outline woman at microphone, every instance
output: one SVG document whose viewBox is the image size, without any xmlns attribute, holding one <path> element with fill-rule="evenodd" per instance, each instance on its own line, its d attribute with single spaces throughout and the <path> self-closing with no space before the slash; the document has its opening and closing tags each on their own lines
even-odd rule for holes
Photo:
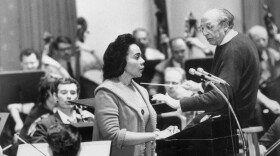
<svg viewBox="0 0 280 156">
<path fill-rule="evenodd" d="M 104 57 L 103 76 L 104 80 L 100 86 L 95 91 L 95 123 L 93 133 L 93 140 L 112 140 L 112 156 L 154 156 L 155 152 L 155 149 L 153 141 L 170 136 L 178 131 L 178 127 L 172 126 L 162 131 L 158 131 L 156 128 L 156 113 L 149 101 L 149 96 L 146 89 L 134 82 L 133 78 L 141 77 L 144 67 L 144 62 L 145 62 L 141 56 L 141 49 L 136 45 L 135 38 L 130 34 L 124 34 L 118 36 L 114 42 L 110 43 L 105 52 Z"/>
<path fill-rule="evenodd" d="M 55 81 L 54 84 L 52 91 L 52 95 L 57 104 L 54 114 L 42 119 L 39 121 L 37 121 L 35 131 L 31 137 L 31 142 L 35 143 L 42 142 L 46 142 L 46 138 L 48 130 L 51 126 L 59 123 L 66 124 L 82 122 L 93 122 L 94 116 L 94 115 L 86 111 L 76 111 L 74 105 L 71 104 L 67 101 L 77 100 L 79 96 L 78 96 L 80 92 L 80 87 L 77 81 L 72 78 L 63 78 Z"/>
</svg>

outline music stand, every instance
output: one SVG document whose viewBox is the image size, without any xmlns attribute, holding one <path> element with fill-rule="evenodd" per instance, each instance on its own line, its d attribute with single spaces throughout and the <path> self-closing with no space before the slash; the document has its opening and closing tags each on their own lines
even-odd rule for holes
<svg viewBox="0 0 280 156">
<path fill-rule="evenodd" d="M 94 114 L 94 107 L 95 103 L 94 98 L 89 98 L 85 99 L 81 99 L 70 101 L 69 102 L 69 103 L 80 106 L 86 107 L 87 110 Z"/>
<path fill-rule="evenodd" d="M 36 70 L 38 71 L 21 71 L 1 72 L 0 75 L 0 100 L 1 98 L 0 105 L 0 112 L 7 112 L 7 105 L 13 103 L 19 103 L 36 102 L 38 97 L 38 86 L 40 79 L 45 73 L 41 70 Z"/>
<path fill-rule="evenodd" d="M 152 105 L 155 110 L 157 114 L 159 114 L 163 113 L 176 111 L 176 109 L 174 109 L 165 103 L 160 103 L 158 104 L 152 104 Z"/>
<path fill-rule="evenodd" d="M 0 113 L 0 137 L 1 135 L 1 134 L 3 130 L 9 115 L 9 113 Z"/>
<path fill-rule="evenodd" d="M 70 125 L 77 129 L 80 133 L 82 137 L 82 141 L 91 141 L 92 139 L 93 129 L 94 123 L 73 123 Z M 87 110 L 94 114 L 94 98 L 89 98 L 87 99 L 82 99 L 70 101 L 68 101 L 72 104 L 80 106 L 84 106 L 91 109 Z"/>
<path fill-rule="evenodd" d="M 89 107 L 94 109 L 94 105 L 95 103 L 94 98 L 88 98 L 86 99 L 81 99 L 70 101 L 68 101 L 72 104 L 83 106 Z"/>
<path fill-rule="evenodd" d="M 204 58 L 201 58 L 189 59 L 185 61 L 185 66 L 186 76 L 188 80 L 191 80 L 197 82 L 201 82 L 200 77 L 194 76 L 196 75 L 192 75 L 189 73 L 189 69 L 191 68 L 198 69 L 196 68 L 200 67 L 204 69 L 204 71 L 210 72 L 211 70 L 212 65 L 213 57 L 208 57 Z"/>
<path fill-rule="evenodd" d="M 70 125 L 80 133 L 82 140 L 82 142 L 91 141 L 92 139 L 93 129 L 94 123 L 92 122 L 82 122 L 80 123 L 71 123 Z"/>
</svg>

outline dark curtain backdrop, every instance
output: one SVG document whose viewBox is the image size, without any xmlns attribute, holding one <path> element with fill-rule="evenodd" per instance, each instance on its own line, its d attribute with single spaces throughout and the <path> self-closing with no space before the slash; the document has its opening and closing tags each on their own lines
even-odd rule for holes
<svg viewBox="0 0 280 156">
<path fill-rule="evenodd" d="M 1 0 L 0 11 L 0 71 L 7 70 L 14 70 L 19 69 L 19 54 L 22 49 L 29 48 L 33 48 L 40 51 L 43 49 L 43 42 L 42 38 L 45 31 L 50 32 L 53 36 L 64 35 L 69 36 L 74 41 L 76 30 L 76 5 L 75 0 Z"/>
</svg>

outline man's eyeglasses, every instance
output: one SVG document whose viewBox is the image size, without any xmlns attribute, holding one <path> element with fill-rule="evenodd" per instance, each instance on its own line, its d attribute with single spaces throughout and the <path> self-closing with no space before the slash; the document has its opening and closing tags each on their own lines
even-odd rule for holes
<svg viewBox="0 0 280 156">
<path fill-rule="evenodd" d="M 209 24 L 199 26 L 198 29 L 200 32 L 204 33 L 205 30 L 209 31 L 213 31 L 214 29 L 215 28 L 219 25 L 225 21 L 224 20 L 217 22 L 217 24 L 216 25 L 208 23 Z"/>
<path fill-rule="evenodd" d="M 164 83 L 167 85 L 174 86 L 176 86 L 180 84 L 178 82 L 168 81 Z"/>
<path fill-rule="evenodd" d="M 57 50 L 63 52 L 72 50 L 73 47 L 68 47 L 66 48 L 60 48 Z"/>
</svg>

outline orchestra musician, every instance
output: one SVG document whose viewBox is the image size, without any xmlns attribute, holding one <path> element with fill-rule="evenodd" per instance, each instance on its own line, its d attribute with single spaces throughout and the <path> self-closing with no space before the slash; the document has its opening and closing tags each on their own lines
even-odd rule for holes
<svg viewBox="0 0 280 156">
<path fill-rule="evenodd" d="M 239 33 L 233 29 L 234 23 L 234 17 L 227 9 L 212 9 L 204 13 L 201 20 L 201 27 L 199 27 L 209 43 L 216 46 L 216 48 L 211 73 L 216 76 L 226 81 L 231 86 L 220 84 L 215 84 L 223 93 L 231 103 L 235 109 L 238 118 L 240 122 L 241 127 L 247 127 L 250 123 L 250 119 L 252 119 L 257 96 L 259 76 L 259 61 L 257 49 L 255 47 L 248 37 Z M 196 83 L 192 81 L 187 81 L 182 84 L 185 89 L 199 90 L 202 86 L 204 93 L 197 96 L 183 98 L 180 100 L 170 99 L 166 100 L 167 104 L 176 109 L 181 108 L 182 111 L 204 110 L 208 113 L 212 113 L 221 115 L 228 116 L 228 106 L 226 102 L 219 93 L 210 86 L 203 83 Z M 161 100 L 155 94 L 152 100 Z"/>
<path fill-rule="evenodd" d="M 268 45 L 268 42 L 269 38 L 268 33 L 265 27 L 259 25 L 255 25 L 248 30 L 248 35 L 256 46 L 259 54 L 260 64 L 260 77 L 259 84 L 260 88 L 258 92 L 257 98 L 256 111 L 256 124 L 260 124 L 262 126 L 267 130 L 272 122 L 270 123 L 264 123 L 263 117 L 262 114 L 261 105 L 262 105 L 267 108 L 274 114 L 279 115 L 280 113 L 280 106 L 278 102 L 274 99 L 270 99 L 272 98 L 267 94 L 264 94 L 263 88 L 268 85 L 271 81 L 275 80 L 280 75 L 276 73 L 278 69 L 279 71 L 277 64 L 278 63 L 280 59 L 280 55 L 278 51 L 272 48 Z"/>
<path fill-rule="evenodd" d="M 49 147 L 50 150 L 49 151 L 52 156 L 78 156 L 81 149 L 81 136 L 79 132 L 75 129 L 69 126 L 70 125 L 60 124 L 55 124 L 49 128 L 49 130 L 47 134 L 47 140 Z"/>
<path fill-rule="evenodd" d="M 53 91 L 53 95 L 52 95 L 57 103 L 56 109 L 56 113 L 52 114 L 47 117 L 42 119 L 36 123 L 36 129 L 32 136 L 31 135 L 31 140 L 33 143 L 46 142 L 48 141 L 46 139 L 48 130 L 52 125 L 54 125 L 58 123 L 66 124 L 84 122 L 93 122 L 94 118 L 94 115 L 87 111 L 76 111 L 73 105 L 68 102 L 74 100 L 78 99 L 78 96 L 80 92 L 80 88 L 78 82 L 72 78 L 63 78 L 56 80 L 54 83 Z"/>
</svg>

